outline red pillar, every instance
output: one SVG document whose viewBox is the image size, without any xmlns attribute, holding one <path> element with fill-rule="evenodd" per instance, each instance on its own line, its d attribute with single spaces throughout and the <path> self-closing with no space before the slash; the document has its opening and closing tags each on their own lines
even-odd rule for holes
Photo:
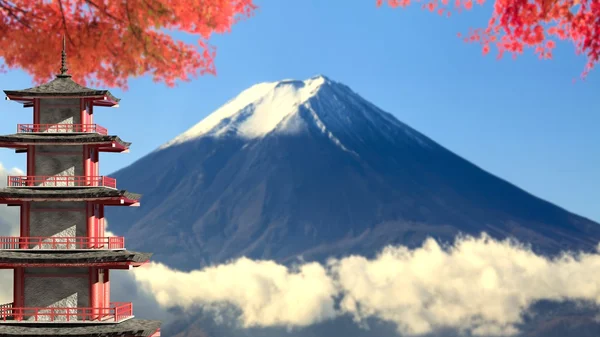
<svg viewBox="0 0 600 337">
<path fill-rule="evenodd" d="M 98 318 L 98 314 L 97 310 L 98 306 L 98 268 L 89 267 L 90 290 L 90 303 L 89 307 L 92 308 L 89 319 L 93 320 Z"/>
<path fill-rule="evenodd" d="M 90 124 L 93 124 L 93 106 L 92 101 L 89 101 L 87 105 L 87 111 L 88 117 L 87 115 L 88 120 L 86 121 Z"/>
<path fill-rule="evenodd" d="M 96 294 L 97 297 L 96 302 L 95 308 L 97 309 L 96 312 L 99 318 L 101 318 L 105 315 L 102 309 L 104 307 L 103 303 L 104 299 L 104 289 L 103 282 L 104 280 L 103 269 L 97 269 L 98 278 Z"/>
<path fill-rule="evenodd" d="M 29 237 L 30 235 L 29 228 L 30 230 L 30 202 L 23 202 L 20 207 L 20 237 L 22 238 Z M 27 244 L 22 242 L 19 244 L 19 248 L 24 249 L 22 248 L 27 248 Z"/>
<path fill-rule="evenodd" d="M 90 185 L 95 186 L 95 181 L 90 178 L 92 174 L 91 155 L 90 151 L 90 147 L 86 145 L 83 145 L 83 176 L 86 177 L 85 180 L 85 185 L 89 186 Z"/>
<path fill-rule="evenodd" d="M 94 204 L 91 202 L 86 202 L 86 212 L 87 228 L 88 246 L 89 248 L 93 248 L 95 246 L 93 238 L 95 238 L 95 219 Z"/>
<path fill-rule="evenodd" d="M 99 208 L 100 208 L 99 204 L 94 204 L 94 223 L 93 232 L 92 236 L 94 237 L 95 248 L 100 248 L 101 246 L 101 242 L 102 241 L 98 240 L 99 236 L 99 232 L 100 228 L 99 229 L 100 224 L 99 215 Z"/>
<path fill-rule="evenodd" d="M 99 175 L 98 169 L 99 167 L 99 157 L 98 148 L 96 147 L 89 147 L 90 153 L 90 175 L 95 177 Z"/>
<path fill-rule="evenodd" d="M 86 100 L 82 98 L 81 100 L 80 98 L 80 120 L 81 128 L 80 130 L 76 129 L 75 130 L 75 131 L 84 132 L 86 131 L 87 118 L 86 105 Z"/>
<path fill-rule="evenodd" d="M 40 124 L 40 99 L 34 99 L 33 110 L 33 123 L 36 124 Z"/>
<path fill-rule="evenodd" d="M 35 146 L 31 145 L 27 147 L 27 173 L 26 173 L 28 177 L 36 175 L 35 174 Z M 28 179 L 26 182 L 27 186 L 32 186 L 34 185 L 34 181 Z"/>
<path fill-rule="evenodd" d="M 24 305 L 24 268 L 20 267 L 14 268 L 13 293 L 13 308 L 22 308 Z M 15 320 L 22 320 L 21 312 L 17 311 L 13 313 Z"/>
<path fill-rule="evenodd" d="M 99 247 L 103 247 L 104 245 L 108 245 L 108 239 L 105 238 L 105 226 L 104 209 L 104 205 L 100 204 L 98 204 L 97 225 L 97 236 L 103 239 L 101 239 Z M 106 248 L 111 248 L 110 246 Z"/>
<path fill-rule="evenodd" d="M 105 308 L 109 308 L 110 306 L 110 286 L 109 273 L 109 269 L 105 269 L 104 272 L 104 292 L 103 307 Z M 105 315 L 109 315 L 110 313 L 107 309 L 107 312 L 105 312 Z"/>
</svg>

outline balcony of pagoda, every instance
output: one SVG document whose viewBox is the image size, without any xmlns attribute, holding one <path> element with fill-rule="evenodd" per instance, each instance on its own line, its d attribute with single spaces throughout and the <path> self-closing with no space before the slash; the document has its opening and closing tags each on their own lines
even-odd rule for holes
<svg viewBox="0 0 600 337">
<path fill-rule="evenodd" d="M 114 178 L 103 176 L 67 176 L 58 175 L 54 176 L 7 176 L 7 187 L 16 188 L 25 188 L 29 187 L 38 188 L 43 187 L 54 188 L 77 187 L 102 187 L 116 189 L 116 179 Z"/>
<path fill-rule="evenodd" d="M 44 251 L 79 250 L 83 251 L 104 250 L 125 250 L 125 242 L 124 237 L 16 237 L 0 236 L 0 250 L 29 250 Z"/>
<path fill-rule="evenodd" d="M 0 324 L 63 324 L 67 323 L 82 324 L 88 323 L 93 324 L 113 324 L 125 321 L 134 317 L 132 303 L 128 302 L 116 302 L 105 308 L 61 307 L 14 307 L 12 303 L 0 305 Z"/>
<path fill-rule="evenodd" d="M 28 134 L 35 133 L 95 133 L 102 135 L 108 135 L 107 129 L 99 125 L 95 124 L 81 124 L 62 123 L 58 124 L 17 124 L 17 133 L 20 134 L 24 133 Z"/>
</svg>

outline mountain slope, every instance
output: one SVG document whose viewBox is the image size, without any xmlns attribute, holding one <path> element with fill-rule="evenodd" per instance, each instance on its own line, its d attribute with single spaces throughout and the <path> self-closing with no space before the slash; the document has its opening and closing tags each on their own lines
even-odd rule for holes
<svg viewBox="0 0 600 337">
<path fill-rule="evenodd" d="M 531 195 L 467 162 L 368 102 L 342 84 L 319 76 L 303 81 L 290 80 L 260 84 L 247 90 L 183 134 L 126 168 L 114 173 L 120 187 L 144 194 L 141 207 L 135 210 L 111 209 L 108 214 L 111 231 L 130 237 L 131 249 L 149 249 L 155 252 L 154 259 L 185 270 L 243 255 L 253 258 L 268 258 L 286 262 L 299 256 L 317 260 L 354 253 L 370 256 L 387 244 L 419 245 L 428 235 L 443 240 L 452 240 L 458 232 L 476 234 L 484 231 L 495 237 L 514 236 L 533 245 L 535 249 L 551 253 L 564 249 L 593 249 L 600 239 L 600 226 Z"/>
</svg>

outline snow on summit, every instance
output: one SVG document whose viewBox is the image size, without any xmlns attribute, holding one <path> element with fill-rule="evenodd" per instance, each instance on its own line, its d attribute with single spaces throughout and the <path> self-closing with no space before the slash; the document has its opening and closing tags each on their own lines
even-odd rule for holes
<svg viewBox="0 0 600 337">
<path fill-rule="evenodd" d="M 353 152 L 345 147 L 335 135 L 342 130 L 350 132 L 359 125 L 369 125 L 387 139 L 393 142 L 398 140 L 398 132 L 403 132 L 409 139 L 427 147 L 428 141 L 417 132 L 401 122 L 389 113 L 383 111 L 361 97 L 346 86 L 331 80 L 324 76 L 319 75 L 306 80 L 286 80 L 257 84 L 247 89 L 182 134 L 161 146 L 158 150 L 205 136 L 218 137 L 227 135 L 248 139 L 260 138 L 272 132 L 284 134 L 298 134 L 307 123 L 311 123 L 343 150 Z M 310 117 L 302 119 L 298 113 L 302 105 L 308 109 Z"/>
<path fill-rule="evenodd" d="M 323 76 L 317 76 L 304 81 L 287 80 L 257 84 L 245 90 L 201 121 L 180 135 L 160 147 L 161 149 L 206 135 L 218 136 L 227 132 L 231 132 L 240 137 L 247 138 L 255 138 L 263 136 L 272 131 L 287 117 L 297 111 L 298 106 L 305 102 L 318 91 L 319 87 L 329 80 Z"/>
</svg>

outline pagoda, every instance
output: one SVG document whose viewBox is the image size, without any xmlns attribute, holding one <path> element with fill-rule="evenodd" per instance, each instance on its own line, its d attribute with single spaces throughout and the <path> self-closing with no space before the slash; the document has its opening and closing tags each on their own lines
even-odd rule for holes
<svg viewBox="0 0 600 337">
<path fill-rule="evenodd" d="M 33 107 L 33 124 L 18 124 L 16 134 L 0 136 L 0 147 L 10 148 L 27 156 L 27 176 L 8 176 L 7 188 L 0 188 L 0 204 L 20 207 L 20 235 L 16 237 L 0 237 L 0 268 L 14 270 L 13 302 L 0 305 L 0 336 L 114 336 L 129 337 L 139 336 L 160 337 L 160 321 L 134 319 L 132 303 L 110 302 L 110 269 L 132 269 L 148 262 L 151 254 L 127 251 L 123 237 L 106 237 L 105 232 L 104 206 L 139 206 L 140 195 L 117 189 L 115 179 L 99 175 L 99 152 L 128 152 L 130 144 L 113 135 L 109 135 L 106 129 L 93 123 L 95 107 L 118 107 L 119 100 L 108 91 L 88 88 L 75 83 L 67 73 L 64 37 L 60 73 L 51 82 L 23 90 L 5 91 L 6 99 L 21 103 L 26 108 Z"/>
</svg>

